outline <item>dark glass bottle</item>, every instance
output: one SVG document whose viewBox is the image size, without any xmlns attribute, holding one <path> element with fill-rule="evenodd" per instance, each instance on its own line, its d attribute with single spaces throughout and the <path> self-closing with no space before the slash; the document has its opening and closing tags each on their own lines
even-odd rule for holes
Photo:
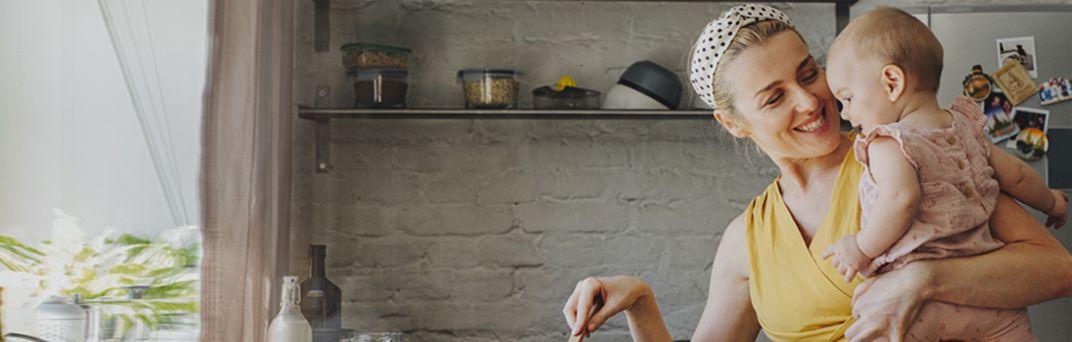
<svg viewBox="0 0 1072 342">
<path fill-rule="evenodd" d="M 326 278 L 325 269 L 326 245 L 309 245 L 310 277 L 301 284 L 301 312 L 309 322 L 313 331 L 313 342 L 338 342 L 341 338 L 341 292 L 339 288 Z"/>
</svg>

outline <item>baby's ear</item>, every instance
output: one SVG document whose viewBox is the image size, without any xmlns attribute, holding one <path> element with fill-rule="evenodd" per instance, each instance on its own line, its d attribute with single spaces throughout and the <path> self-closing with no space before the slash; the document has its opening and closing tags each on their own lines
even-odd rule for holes
<svg viewBox="0 0 1072 342">
<path fill-rule="evenodd" d="M 886 92 L 889 102 L 895 102 L 904 94 L 907 80 L 906 79 L 904 70 L 900 67 L 896 65 L 891 64 L 883 67 L 881 71 L 881 81 Z"/>
<path fill-rule="evenodd" d="M 735 137 L 739 138 L 743 138 L 748 136 L 748 132 L 739 122 L 730 115 L 721 110 L 715 110 L 714 117 L 729 133 Z"/>
</svg>

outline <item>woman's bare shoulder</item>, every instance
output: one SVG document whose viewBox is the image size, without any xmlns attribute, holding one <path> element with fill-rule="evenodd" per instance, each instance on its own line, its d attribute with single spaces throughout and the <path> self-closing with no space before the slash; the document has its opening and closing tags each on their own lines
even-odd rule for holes
<svg viewBox="0 0 1072 342">
<path fill-rule="evenodd" d="M 748 250 L 746 238 L 747 225 L 745 215 L 748 213 L 741 213 L 729 223 L 724 231 L 715 256 L 714 261 L 713 269 L 723 272 L 723 276 L 729 276 L 740 279 L 747 279 L 749 271 L 748 256 Z"/>
</svg>

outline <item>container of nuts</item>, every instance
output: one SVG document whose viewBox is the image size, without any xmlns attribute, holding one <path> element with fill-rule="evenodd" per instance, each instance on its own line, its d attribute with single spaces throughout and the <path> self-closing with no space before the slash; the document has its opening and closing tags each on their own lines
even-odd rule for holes
<svg viewBox="0 0 1072 342">
<path fill-rule="evenodd" d="M 349 70 L 364 68 L 390 68 L 403 69 L 408 67 L 409 59 L 412 54 L 412 50 L 405 48 L 385 45 L 365 43 L 351 43 L 340 47 L 343 53 L 342 61 L 344 66 Z"/>
<path fill-rule="evenodd" d="M 518 71 L 506 69 L 466 69 L 458 72 L 458 77 L 463 86 L 463 92 L 467 108 L 500 109 L 511 109 L 517 107 L 518 91 L 519 87 L 515 76 L 520 75 Z"/>
</svg>

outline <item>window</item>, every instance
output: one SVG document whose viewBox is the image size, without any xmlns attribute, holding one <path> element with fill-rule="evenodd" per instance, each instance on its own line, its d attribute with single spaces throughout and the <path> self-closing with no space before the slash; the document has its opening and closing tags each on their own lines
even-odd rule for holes
<svg viewBox="0 0 1072 342">
<path fill-rule="evenodd" d="M 0 286 L 4 286 L 3 332 L 34 333 L 32 315 L 25 315 L 50 291 L 69 296 L 80 293 L 89 304 L 141 296 L 150 304 L 154 299 L 177 298 L 173 301 L 156 300 L 149 323 L 154 331 L 130 331 L 170 340 L 196 340 L 199 242 L 199 204 L 197 183 L 199 170 L 202 91 L 205 83 L 208 0 L 93 0 L 0 1 L 0 75 L 0 154 L 0 234 L 23 244 L 0 239 L 0 260 L 21 260 L 35 267 L 33 272 L 0 262 Z M 94 268 L 98 279 L 52 281 L 44 288 L 28 279 L 56 273 L 47 264 L 68 262 Z M 104 313 L 109 322 L 104 334 L 138 327 L 137 322 L 123 322 L 131 306 L 117 305 Z M 163 265 L 149 262 L 149 252 L 169 257 Z M 72 254 L 87 248 L 99 253 L 88 259 Z M 121 256 L 109 256 L 106 251 L 122 251 Z"/>
</svg>

